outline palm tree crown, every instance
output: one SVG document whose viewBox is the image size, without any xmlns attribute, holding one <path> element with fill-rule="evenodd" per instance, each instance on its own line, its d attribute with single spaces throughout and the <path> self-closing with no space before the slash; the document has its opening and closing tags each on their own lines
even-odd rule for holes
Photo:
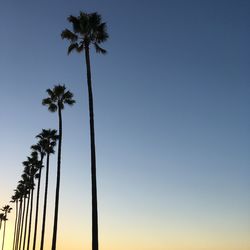
<svg viewBox="0 0 250 250">
<path fill-rule="evenodd" d="M 57 130 L 53 129 L 42 129 L 42 132 L 37 135 L 36 138 L 40 139 L 39 140 L 38 144 L 31 147 L 36 150 L 38 150 L 38 149 L 43 151 L 44 153 L 49 154 L 54 153 L 54 147 L 56 146 L 56 142 L 58 139 Z"/>
<path fill-rule="evenodd" d="M 48 110 L 51 112 L 56 112 L 59 107 L 60 110 L 64 109 L 64 104 L 67 104 L 71 106 L 75 103 L 75 100 L 71 99 L 73 98 L 73 94 L 69 91 L 66 91 L 66 89 L 65 85 L 59 85 L 61 84 L 54 86 L 54 88 L 52 89 L 47 89 L 47 92 L 49 96 L 48 98 L 43 99 L 42 104 L 48 106 Z"/>
<path fill-rule="evenodd" d="M 101 21 L 101 17 L 98 13 L 94 12 L 95 13 L 90 13 L 80 12 L 80 15 L 78 17 L 72 16 L 72 15 L 68 17 L 68 21 L 72 23 L 73 27 L 73 32 L 66 28 L 61 34 L 62 39 L 67 39 L 70 41 L 70 45 L 68 48 L 68 54 L 72 52 L 70 51 L 77 50 L 75 51 L 80 52 L 91 44 L 93 44 L 95 48 L 97 53 L 101 53 L 105 54 L 106 50 L 100 47 L 101 43 L 106 41 L 109 37 L 107 32 L 106 23 Z"/>
</svg>

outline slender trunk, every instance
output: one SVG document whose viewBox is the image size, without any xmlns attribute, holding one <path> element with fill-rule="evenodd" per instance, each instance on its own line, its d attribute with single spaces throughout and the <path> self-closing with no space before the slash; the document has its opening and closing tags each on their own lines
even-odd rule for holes
<svg viewBox="0 0 250 250">
<path fill-rule="evenodd" d="M 85 54 L 87 73 L 88 96 L 89 98 L 89 107 L 90 129 L 90 133 L 91 155 L 91 173 L 92 195 L 92 250 L 98 250 L 98 217 L 97 198 L 97 194 L 96 173 L 96 163 L 95 142 L 95 138 L 94 121 L 94 117 L 93 96 L 92 89 L 91 74 L 90 61 L 89 50 L 89 46 L 85 46 Z"/>
<path fill-rule="evenodd" d="M 33 246 L 33 250 L 35 250 L 36 246 L 36 242 L 37 230 L 38 217 L 39 205 L 40 189 L 41 174 L 42 168 L 43 156 L 41 156 L 41 165 L 39 171 L 38 183 L 37 192 L 36 207 L 35 220 L 34 231 Z"/>
<path fill-rule="evenodd" d="M 28 222 L 29 208 L 30 200 L 31 190 L 29 190 L 28 196 L 28 200 L 26 210 L 25 220 L 24 233 L 23 246 L 23 250 L 25 250 L 26 243 L 27 229 Z"/>
<path fill-rule="evenodd" d="M 50 155 L 51 154 L 47 153 L 46 171 L 45 187 L 44 200 L 43 214 L 42 227 L 41 242 L 40 246 L 40 250 L 43 250 L 44 244 L 45 228 L 46 222 L 46 218 L 47 202 L 48 185 L 49 171 L 49 159 Z"/>
<path fill-rule="evenodd" d="M 5 212 L 5 217 L 4 224 L 3 237 L 2 246 L 2 250 L 4 250 L 4 246 L 5 236 L 6 224 L 7 216 L 7 212 Z"/>
<path fill-rule="evenodd" d="M 16 201 L 16 212 L 15 223 L 14 232 L 13 245 L 12 249 L 14 250 L 15 248 L 15 241 L 16 237 L 17 225 L 18 211 L 18 198 Z"/>
<path fill-rule="evenodd" d="M 58 150 L 57 169 L 57 174 L 56 193 L 55 202 L 54 221 L 53 234 L 52 243 L 52 250 L 56 250 L 57 232 L 58 217 L 59 199 L 60 181 L 61 162 L 61 155 L 62 137 L 62 117 L 60 105 L 58 105 L 58 109 L 59 127 L 59 137 Z"/>
<path fill-rule="evenodd" d="M 20 231 L 21 220 L 22 210 L 22 199 L 24 198 L 21 198 L 19 202 L 19 207 L 18 222 L 17 230 L 16 241 L 16 250 L 20 249 L 17 247 L 19 247 Z"/>
<path fill-rule="evenodd" d="M 32 187 L 31 191 L 30 210 L 29 226 L 28 236 L 27 245 L 27 250 L 29 250 L 30 243 L 31 227 L 32 223 L 32 219 L 33 203 L 33 194 L 34 188 Z"/>
<path fill-rule="evenodd" d="M 25 211 L 26 201 L 26 197 L 24 197 L 23 206 L 22 217 L 21 222 L 21 226 L 20 241 L 20 248 L 21 250 L 22 241 L 23 231 L 24 221 Z"/>
</svg>

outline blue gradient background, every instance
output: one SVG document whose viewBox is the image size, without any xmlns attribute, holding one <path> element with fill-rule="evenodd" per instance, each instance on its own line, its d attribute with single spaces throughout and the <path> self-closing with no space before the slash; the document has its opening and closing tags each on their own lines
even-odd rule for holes
<svg viewBox="0 0 250 250">
<path fill-rule="evenodd" d="M 22 171 L 21 163 L 29 153 L 29 146 L 35 143 L 34 137 L 43 128 L 57 128 L 57 116 L 48 112 L 40 103 L 46 95 L 45 90 L 57 83 L 64 83 L 75 95 L 76 105 L 63 113 L 64 124 L 63 153 L 58 242 L 60 250 L 90 249 L 91 240 L 90 174 L 88 109 L 84 54 L 66 55 L 68 43 L 60 38 L 61 30 L 70 27 L 66 19 L 69 14 L 78 15 L 80 10 L 100 12 L 107 23 L 110 39 L 104 46 L 109 51 L 105 57 L 91 53 L 95 107 L 98 186 L 101 246 L 101 250 L 201 250 L 246 250 L 250 248 L 250 180 L 249 134 L 250 118 L 250 87 L 249 83 L 250 49 L 250 2 L 243 0 L 159 1 L 117 1 L 113 0 L 95 1 L 86 0 L 58 1 L 17 1 L 9 0 L 0 2 L 0 28 L 1 32 L 0 61 L 1 96 L 0 101 L 1 126 L 0 161 L 1 182 L 0 190 L 1 206 L 8 202 L 19 179 Z M 50 179 L 50 204 L 46 243 L 50 249 L 55 184 L 56 160 L 54 156 Z M 7 244 L 11 245 L 11 232 L 14 220 L 14 212 L 9 222 Z"/>
</svg>

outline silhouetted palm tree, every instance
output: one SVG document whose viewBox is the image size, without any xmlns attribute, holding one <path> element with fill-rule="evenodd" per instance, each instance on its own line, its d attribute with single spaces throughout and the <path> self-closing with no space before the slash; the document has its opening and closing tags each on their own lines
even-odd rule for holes
<svg viewBox="0 0 250 250">
<path fill-rule="evenodd" d="M 34 229 L 33 246 L 33 250 L 35 250 L 36 244 L 37 229 L 38 219 L 39 204 L 40 190 L 41 175 L 43 166 L 43 159 L 45 155 L 44 146 L 44 142 L 41 140 L 39 140 L 39 141 L 36 145 L 32 145 L 31 148 L 33 150 L 39 154 L 40 155 L 40 159 L 38 167 L 39 173 L 35 175 L 35 178 L 38 179 L 37 188 L 36 206 L 35 219 Z"/>
<path fill-rule="evenodd" d="M 18 249 L 21 247 L 23 232 L 24 222 L 25 206 L 27 194 L 27 185 L 26 187 L 29 178 L 28 177 L 24 172 L 21 177 L 23 178 L 17 183 L 19 183 L 17 188 L 18 192 L 19 202 L 19 212 L 17 225 L 16 242 L 16 249 Z"/>
<path fill-rule="evenodd" d="M 2 221 L 4 221 L 4 213 L 0 213 L 0 229 L 1 231 Z"/>
<path fill-rule="evenodd" d="M 32 222 L 33 204 L 33 193 L 35 184 L 34 183 L 34 179 L 40 165 L 40 161 L 38 160 L 38 156 L 37 152 L 32 152 L 31 155 L 31 157 L 27 157 L 27 161 L 25 161 L 24 160 L 23 165 L 28 168 L 28 172 L 30 180 L 30 183 L 29 190 L 31 190 L 30 197 L 30 205 L 29 222 L 29 226 L 27 242 L 27 250 L 29 250 L 30 241 L 31 229 Z"/>
<path fill-rule="evenodd" d="M 75 100 L 73 100 L 73 95 L 70 91 L 66 91 L 66 87 L 63 85 L 58 85 L 51 89 L 47 89 L 47 92 L 49 96 L 48 98 L 43 99 L 42 104 L 48 106 L 48 110 L 51 112 L 58 112 L 59 124 L 59 135 L 58 150 L 57 169 L 57 173 L 56 192 L 55 201 L 54 222 L 53 231 L 52 246 L 52 250 L 56 250 L 57 231 L 58 217 L 59 200 L 60 182 L 61 161 L 61 157 L 62 135 L 62 110 L 64 109 L 64 105 L 67 104 L 71 106 L 75 103 Z"/>
<path fill-rule="evenodd" d="M 15 215 L 16 213 L 15 218 L 14 234 L 13 237 L 13 245 L 12 249 L 14 250 L 15 248 L 15 242 L 16 236 L 17 226 L 18 210 L 18 204 L 19 194 L 17 189 L 15 189 L 14 192 L 15 192 L 13 196 L 10 198 L 12 199 L 11 202 L 16 204 Z"/>
<path fill-rule="evenodd" d="M 56 146 L 56 142 L 58 138 L 57 131 L 55 130 L 47 129 L 49 130 L 43 129 L 41 133 L 36 136 L 39 140 L 38 144 L 39 144 L 40 149 L 39 150 L 43 152 L 47 155 L 46 166 L 45 188 L 44 197 L 43 217 L 42 222 L 42 227 L 41 240 L 40 249 L 42 250 L 44 246 L 45 227 L 46 223 L 46 219 L 47 201 L 48 186 L 49 170 L 50 154 L 51 154 L 55 153 L 54 148 Z"/>
<path fill-rule="evenodd" d="M 30 166 L 25 166 L 24 171 L 24 175 L 23 173 L 22 177 L 24 181 L 25 189 L 23 193 L 23 198 L 24 200 L 27 199 L 27 203 L 26 208 L 24 205 L 25 215 L 25 219 L 23 220 L 24 232 L 24 237 L 20 244 L 19 243 L 19 248 L 20 250 L 22 245 L 23 246 L 23 250 L 25 250 L 26 244 L 27 235 L 28 219 L 29 214 L 30 210 L 29 208 L 30 208 L 31 190 L 31 189 L 33 186 L 31 179 L 29 175 L 30 170 Z"/>
<path fill-rule="evenodd" d="M 98 250 L 98 221 L 97 198 L 96 171 L 96 164 L 95 141 L 94 118 L 93 97 L 92 88 L 91 73 L 90 58 L 89 49 L 92 44 L 95 48 L 97 53 L 105 54 L 106 50 L 100 47 L 100 44 L 104 42 L 108 39 L 108 34 L 106 30 L 106 23 L 101 21 L 101 16 L 97 13 L 90 13 L 90 14 L 81 11 L 78 17 L 73 16 L 69 16 L 68 21 L 72 23 L 73 27 L 73 32 L 67 29 L 66 29 L 61 33 L 61 37 L 70 40 L 70 45 L 68 48 L 68 55 L 74 50 L 80 52 L 85 51 L 85 56 L 87 75 L 88 94 L 89 100 L 90 131 L 91 157 L 91 171 L 92 193 L 92 250 Z"/>
<path fill-rule="evenodd" d="M 22 173 L 22 180 L 19 181 L 19 184 L 23 185 L 22 199 L 22 206 L 20 210 L 20 232 L 19 248 L 21 248 L 23 233 L 24 222 L 25 216 L 26 205 L 27 191 L 27 183 L 29 182 L 29 178 L 27 174 L 25 174 L 25 170 L 23 175 Z"/>
<path fill-rule="evenodd" d="M 4 225 L 3 237 L 2 246 L 2 250 L 4 249 L 5 234 L 6 228 L 7 214 L 11 212 L 12 208 L 8 205 L 5 206 L 1 209 L 4 213 L 4 219 L 3 217 Z"/>
<path fill-rule="evenodd" d="M 20 180 L 18 185 L 17 188 L 17 189 L 19 200 L 18 199 L 19 203 L 18 216 L 17 223 L 16 236 L 15 243 L 15 249 L 19 249 L 21 227 L 22 213 L 22 209 L 23 199 L 27 191 L 26 186 L 21 182 L 24 180 Z"/>
</svg>

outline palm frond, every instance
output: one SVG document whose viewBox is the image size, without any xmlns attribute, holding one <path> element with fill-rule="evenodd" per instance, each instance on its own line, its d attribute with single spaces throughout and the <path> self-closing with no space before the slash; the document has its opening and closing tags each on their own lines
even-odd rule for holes
<svg viewBox="0 0 250 250">
<path fill-rule="evenodd" d="M 80 19 L 74 16 L 70 15 L 68 18 L 68 21 L 72 23 L 74 32 L 76 33 L 80 33 L 81 31 L 79 20 Z"/>
<path fill-rule="evenodd" d="M 78 43 L 71 43 L 69 47 L 68 48 L 68 55 L 74 50 L 76 50 L 77 51 L 79 46 Z"/>
<path fill-rule="evenodd" d="M 48 107 L 48 110 L 51 112 L 56 112 L 57 110 L 57 105 L 52 103 L 52 105 L 51 103 Z"/>
<path fill-rule="evenodd" d="M 68 29 L 66 29 L 62 31 L 61 36 L 62 39 L 67 39 L 71 41 L 72 42 L 76 42 L 78 40 L 78 36 Z"/>
<path fill-rule="evenodd" d="M 101 43 L 106 41 L 109 37 L 108 33 L 107 32 L 107 26 L 105 22 L 103 23 L 101 23 L 97 28 L 95 35 L 96 42 Z"/>
<path fill-rule="evenodd" d="M 42 105 L 51 105 L 52 103 L 52 102 L 51 98 L 46 98 L 42 100 Z"/>
<path fill-rule="evenodd" d="M 98 27 L 100 25 L 101 21 L 101 15 L 100 15 L 96 12 L 89 14 L 89 25 L 93 28 L 91 29 Z"/>
<path fill-rule="evenodd" d="M 67 104 L 70 106 L 71 106 L 77 101 L 70 99 L 66 99 L 65 102 Z"/>
<path fill-rule="evenodd" d="M 108 52 L 106 50 L 102 48 L 96 43 L 94 43 L 94 46 L 97 53 L 105 54 Z"/>
</svg>

